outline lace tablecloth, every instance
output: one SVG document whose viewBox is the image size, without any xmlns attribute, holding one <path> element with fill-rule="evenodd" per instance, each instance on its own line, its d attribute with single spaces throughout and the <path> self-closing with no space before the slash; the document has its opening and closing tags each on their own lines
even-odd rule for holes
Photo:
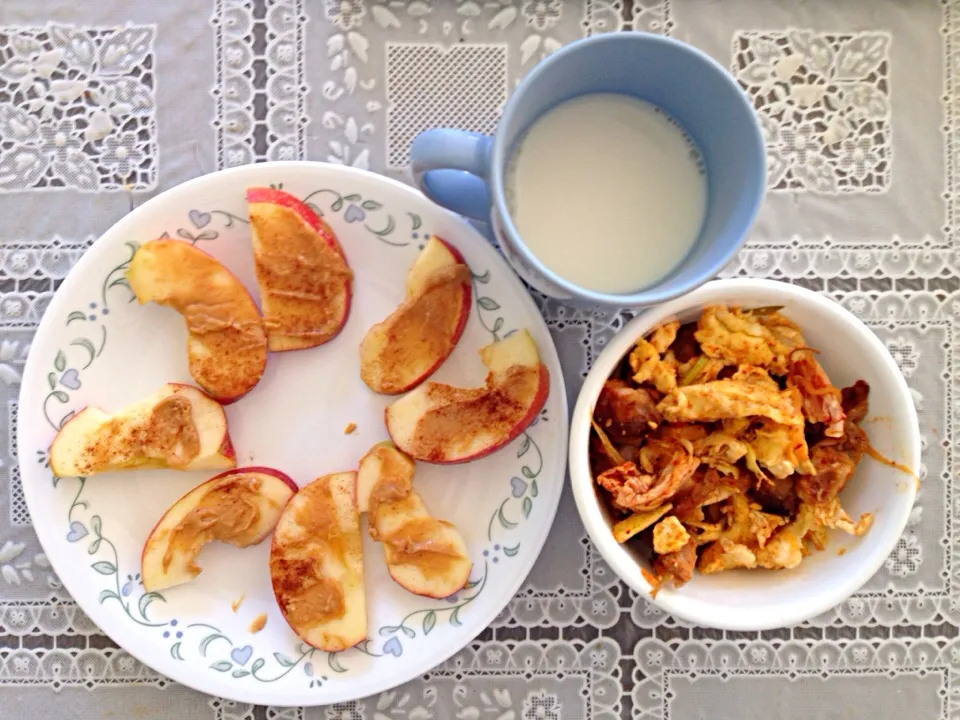
<svg viewBox="0 0 960 720">
<path fill-rule="evenodd" d="M 960 419 L 958 382 L 960 153 L 960 3 L 931 1 L 651 0 L 175 0 L 130 3 L 122 0 L 0 0 L 0 579 L 0 716 L 30 718 L 141 718 L 315 720 L 514 720 L 639 717 L 657 720 L 780 718 L 960 718 L 960 566 L 955 535 L 960 527 L 960 497 L 955 497 L 954 419 Z M 565 497 L 545 551 L 525 586 L 488 631 L 457 656 L 415 682 L 359 702 L 323 708 L 259 708 L 211 698 L 172 683 L 113 646 L 63 592 L 32 531 L 20 484 L 15 435 L 18 386 L 34 330 L 59 282 L 97 236 L 136 205 L 189 178 L 239 164 L 278 159 L 313 159 L 371 169 L 405 179 L 410 139 L 426 127 L 451 126 L 489 132 L 514 84 L 544 55 L 585 34 L 637 30 L 664 33 L 699 46 L 729 68 L 753 99 L 763 121 L 769 156 L 769 196 L 746 249 L 724 274 L 779 278 L 813 288 L 841 302 L 875 329 L 907 377 L 920 417 L 924 445 L 922 489 L 905 534 L 881 571 L 852 600 L 802 626 L 756 634 L 696 629 L 659 611 L 618 582 L 590 546 L 570 498 Z M 541 301 L 566 368 L 571 401 L 593 358 L 625 320 L 620 314 L 594 315 Z"/>
</svg>

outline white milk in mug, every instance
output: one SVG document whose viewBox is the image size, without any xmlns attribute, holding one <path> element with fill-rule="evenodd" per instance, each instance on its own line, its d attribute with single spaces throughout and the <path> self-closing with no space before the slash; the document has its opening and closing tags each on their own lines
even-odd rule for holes
<svg viewBox="0 0 960 720">
<path fill-rule="evenodd" d="M 707 200 L 706 179 L 699 151 L 681 128 L 662 111 L 649 103 L 624 95 L 600 93 L 583 96 L 564 102 L 536 121 L 517 144 L 508 166 L 505 187 L 509 211 L 518 233 L 533 254 L 550 270 L 583 288 L 606 293 L 629 293 L 642 289 L 668 275 L 683 260 L 697 240 L 704 219 Z"/>
</svg>

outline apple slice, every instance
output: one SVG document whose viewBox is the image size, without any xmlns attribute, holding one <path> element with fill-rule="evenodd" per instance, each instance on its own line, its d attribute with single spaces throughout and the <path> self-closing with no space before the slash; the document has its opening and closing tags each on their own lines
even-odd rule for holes
<svg viewBox="0 0 960 720">
<path fill-rule="evenodd" d="M 332 229 L 310 208 L 291 194 L 271 188 L 254 187 L 247 190 L 255 266 L 263 306 L 264 320 L 271 351 L 286 351 L 314 347 L 329 341 L 339 333 L 346 321 L 350 310 L 352 273 Z"/>
<path fill-rule="evenodd" d="M 531 423 L 543 405 L 549 392 L 549 372 L 540 361 L 535 343 L 526 330 L 521 330 L 500 341 L 480 349 L 481 358 L 488 371 L 485 387 L 464 389 L 433 382 L 426 383 L 387 407 L 385 413 L 386 428 L 396 446 L 417 460 L 434 463 L 459 463 L 477 459 L 495 451 L 515 438 Z"/>
<path fill-rule="evenodd" d="M 261 467 L 245 467 L 227 471 L 202 483 L 176 501 L 165 513 L 147 538 L 141 555 L 141 577 L 145 591 L 162 590 L 190 581 L 202 571 L 194 562 L 203 545 L 216 539 L 242 548 L 260 543 L 275 527 L 285 506 L 297 492 L 297 486 L 291 478 L 277 470 Z"/>
<path fill-rule="evenodd" d="M 221 403 L 234 402 L 251 390 L 259 381 L 266 364 L 267 341 L 261 317 L 253 299 L 238 279 L 215 258 L 185 242 L 163 239 L 147 242 L 136 251 L 127 272 L 127 279 L 139 303 L 153 302 L 171 307 L 183 315 L 189 335 L 187 348 L 190 372 L 195 381 Z"/>
<path fill-rule="evenodd" d="M 406 283 L 406 299 L 389 317 L 369 329 L 360 346 L 361 379 L 374 391 L 387 394 L 398 394 L 413 388 L 432 374 L 453 351 L 465 328 L 471 305 L 471 276 L 461 254 L 446 242 L 434 236 L 427 243 L 408 273 Z"/>
<path fill-rule="evenodd" d="M 405 497 L 412 489 L 412 483 L 415 470 L 415 463 L 409 456 L 398 450 L 392 441 L 383 441 L 373 446 L 360 460 L 357 477 L 357 505 L 360 513 L 369 513 L 375 486 L 378 493 L 378 501 L 385 500 L 388 492 L 397 498 Z M 371 524 L 370 535 L 377 540 L 375 527 Z"/>
<path fill-rule="evenodd" d="M 54 438 L 49 451 L 50 468 L 56 477 L 86 477 L 99 473 L 133 468 L 166 467 L 178 470 L 212 470 L 236 467 L 236 457 L 229 435 L 226 416 L 221 405 L 203 391 L 188 385 L 171 383 L 164 386 L 148 397 L 110 414 L 96 407 L 85 407 L 66 422 Z"/>
<path fill-rule="evenodd" d="M 468 579 L 472 565 L 463 538 L 452 524 L 432 517 L 412 485 L 415 465 L 413 460 L 390 443 L 379 443 L 360 460 L 357 488 L 357 502 L 361 512 L 367 512 L 371 537 L 382 542 L 389 574 L 398 584 L 414 594 L 436 598 L 448 597 L 463 588 Z"/>
<path fill-rule="evenodd" d="M 270 569 L 273 591 L 284 618 L 297 635 L 309 645 L 328 652 L 344 650 L 366 639 L 366 606 L 364 590 L 362 544 L 359 516 L 356 500 L 356 472 L 346 472 L 321 477 L 300 490 L 285 510 L 276 528 L 270 554 Z"/>
</svg>

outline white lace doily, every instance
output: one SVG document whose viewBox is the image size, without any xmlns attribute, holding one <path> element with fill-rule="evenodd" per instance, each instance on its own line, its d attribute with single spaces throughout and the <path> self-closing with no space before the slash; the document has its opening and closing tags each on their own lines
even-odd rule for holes
<svg viewBox="0 0 960 720">
<path fill-rule="evenodd" d="M 960 496 L 955 496 L 955 421 L 960 422 L 960 250 L 957 221 L 960 205 L 960 2 L 729 0 L 175 0 L 159 3 L 0 0 L 0 454 L 0 707 L 16 707 L 24 717 L 176 717 L 224 720 L 515 720 L 640 717 L 656 720 L 697 718 L 960 718 L 960 572 Z M 583 35 L 634 30 L 666 33 L 704 49 L 728 67 L 754 101 L 763 123 L 769 157 L 769 195 L 748 247 L 724 273 L 795 281 L 835 298 L 871 325 L 899 363 L 918 406 L 924 445 L 922 489 L 909 526 L 881 572 L 854 598 L 804 626 L 761 633 L 723 633 L 691 627 L 663 614 L 624 587 L 590 548 L 570 498 L 564 499 L 550 542 L 525 587 L 490 629 L 454 659 L 405 687 L 348 705 L 306 709 L 255 708 L 201 695 L 171 683 L 115 648 L 63 593 L 30 528 L 17 466 L 37 459 L 18 456 L 15 441 L 18 383 L 34 329 L 59 281 L 99 233 L 152 194 L 214 169 L 270 159 L 320 159 L 404 177 L 410 139 L 423 129 L 441 125 L 490 132 L 514 84 L 542 57 Z M 540 298 L 574 392 L 593 358 L 626 319 L 622 314 L 589 314 Z"/>
</svg>

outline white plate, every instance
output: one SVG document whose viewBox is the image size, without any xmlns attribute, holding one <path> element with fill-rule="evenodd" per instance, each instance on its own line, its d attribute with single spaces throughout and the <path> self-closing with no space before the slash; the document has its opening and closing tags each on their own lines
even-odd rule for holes
<svg viewBox="0 0 960 720">
<path fill-rule="evenodd" d="M 70 273 L 43 317 L 26 367 L 20 399 L 18 445 L 24 491 L 38 537 L 61 580 L 85 612 L 119 645 L 156 670 L 199 690 L 244 702 L 278 705 L 315 705 L 345 701 L 382 691 L 424 673 L 462 648 L 492 621 L 519 588 L 541 550 L 555 514 L 564 480 L 567 427 L 566 396 L 557 354 L 546 327 L 524 287 L 494 249 L 474 229 L 404 185 L 369 173 L 320 163 L 273 163 L 234 169 L 194 180 L 167 192 L 129 214 L 101 237 Z M 275 184 L 313 204 L 333 227 L 356 274 L 353 306 L 346 327 L 334 341 L 311 350 L 271 355 L 262 381 L 248 396 L 226 409 L 239 464 L 275 466 L 303 484 L 323 474 L 352 469 L 369 446 L 387 438 L 382 417 L 388 398 L 375 395 L 359 380 L 358 345 L 368 327 L 391 312 L 402 299 L 404 275 L 430 233 L 446 238 L 463 253 L 475 276 L 474 308 L 459 346 L 433 378 L 462 385 L 482 384 L 484 372 L 476 350 L 514 329 L 527 328 L 536 341 L 553 385 L 543 412 L 527 432 L 499 452 L 473 463 L 448 468 L 418 464 L 416 484 L 431 511 L 460 528 L 475 563 L 468 588 L 443 601 L 410 595 L 388 578 L 380 548 L 365 538 L 369 640 L 363 647 L 332 655 L 303 646 L 284 621 L 274 601 L 268 575 L 268 543 L 242 550 L 218 543 L 205 547 L 198 562 L 204 571 L 194 582 L 160 593 L 144 593 L 138 577 L 140 549 L 155 521 L 176 498 L 210 474 L 138 471 L 54 482 L 45 455 L 57 427 L 72 413 L 89 404 L 112 410 L 146 395 L 167 381 L 192 381 L 187 370 L 184 323 L 173 310 L 132 302 L 123 271 L 137 244 L 166 234 L 195 243 L 224 262 L 256 294 L 244 196 L 247 186 Z M 262 611 L 269 615 L 265 630 L 251 635 L 247 626 Z M 238 613 L 231 612 L 231 601 L 246 594 Z M 355 434 L 343 434 L 350 422 L 358 425 Z"/>
</svg>

